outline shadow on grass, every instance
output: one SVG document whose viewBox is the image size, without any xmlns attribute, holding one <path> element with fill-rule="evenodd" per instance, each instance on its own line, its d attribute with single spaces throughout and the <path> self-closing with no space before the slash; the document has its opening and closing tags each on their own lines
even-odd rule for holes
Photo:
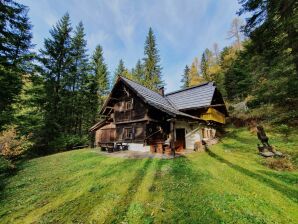
<svg viewBox="0 0 298 224">
<path fill-rule="evenodd" d="M 0 170 L 0 201 L 1 201 L 5 199 L 5 189 L 7 184 L 9 180 L 9 179 L 18 174 L 18 172 L 22 170 L 23 168 L 23 163 L 27 160 L 20 160 L 15 163 L 13 168 L 9 168 L 5 170 Z"/>
<path fill-rule="evenodd" d="M 216 212 L 211 204 L 211 201 L 206 197 L 206 193 L 201 187 L 204 183 L 212 178 L 208 172 L 202 172 L 193 169 L 192 162 L 186 157 L 183 156 L 172 160 L 164 161 L 163 165 L 161 168 L 160 173 L 155 180 L 154 185 L 158 186 L 158 190 L 160 190 L 163 196 L 163 202 L 161 205 L 160 211 L 157 215 L 156 219 L 157 222 L 176 223 L 219 223 L 223 220 Z"/>
<path fill-rule="evenodd" d="M 270 177 L 272 177 L 279 180 L 280 181 L 284 182 L 285 184 L 289 184 L 294 186 L 298 184 L 298 174 L 294 173 L 286 172 L 288 173 L 282 172 L 284 173 L 278 172 L 279 173 L 272 171 L 258 170 L 258 172 L 262 173 Z"/>
<path fill-rule="evenodd" d="M 135 176 L 131 182 L 126 194 L 125 194 L 120 202 L 118 202 L 112 211 L 106 218 L 106 219 L 105 223 L 120 223 L 124 218 L 134 197 L 145 176 L 146 175 L 149 168 L 150 164 L 152 164 L 153 159 L 147 159 L 143 166 L 137 171 Z"/>
<path fill-rule="evenodd" d="M 54 208 L 47 212 L 42 215 L 39 221 L 42 223 L 58 223 L 63 221 L 67 216 L 67 218 L 71 217 L 71 222 L 76 223 L 85 223 L 89 216 L 94 212 L 92 207 L 97 206 L 104 200 L 105 194 L 101 193 L 104 189 L 108 188 L 109 182 L 103 184 L 103 178 L 107 178 L 112 177 L 117 174 L 120 178 L 122 173 L 127 171 L 127 169 L 131 167 L 133 163 L 138 161 L 125 160 L 119 163 L 111 164 L 106 167 L 104 172 L 94 177 L 95 179 L 94 183 L 90 186 L 89 190 L 76 197 L 71 198 L 71 199 L 66 201 Z M 79 179 L 78 183 L 83 180 Z M 69 194 L 69 191 L 64 193 Z M 67 182 L 72 181 L 71 179 Z"/>
<path fill-rule="evenodd" d="M 207 154 L 220 162 L 224 163 L 233 169 L 249 177 L 253 178 L 258 181 L 265 184 L 269 187 L 273 188 L 273 189 L 278 191 L 282 194 L 287 197 L 291 200 L 297 203 L 298 199 L 298 191 L 290 188 L 282 184 L 280 184 L 262 175 L 253 172 L 249 170 L 238 165 L 234 164 L 220 156 L 216 154 L 209 149 L 206 150 Z"/>
</svg>

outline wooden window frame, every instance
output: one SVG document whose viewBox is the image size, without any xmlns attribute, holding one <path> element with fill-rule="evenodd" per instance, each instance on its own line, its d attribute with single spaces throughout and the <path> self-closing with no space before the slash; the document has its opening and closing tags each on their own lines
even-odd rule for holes
<svg viewBox="0 0 298 224">
<path fill-rule="evenodd" d="M 133 138 L 133 128 L 131 127 L 125 127 L 124 130 L 124 139 L 126 140 L 127 139 L 132 140 Z"/>
<path fill-rule="evenodd" d="M 133 108 L 133 99 L 129 99 L 131 100 L 125 102 L 125 110 L 132 110 Z"/>
</svg>

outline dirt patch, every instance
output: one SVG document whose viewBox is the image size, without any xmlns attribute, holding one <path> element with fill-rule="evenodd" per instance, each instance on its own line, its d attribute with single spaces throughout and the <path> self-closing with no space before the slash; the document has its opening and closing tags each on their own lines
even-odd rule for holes
<svg viewBox="0 0 298 224">
<path fill-rule="evenodd" d="M 145 152 L 129 151 L 131 150 L 123 151 L 119 151 L 110 153 L 102 151 L 95 149 L 93 149 L 91 150 L 97 153 L 112 157 L 124 158 L 135 159 L 153 158 L 166 159 L 173 159 L 174 157 L 173 155 L 169 155 L 157 153 Z M 176 153 L 176 157 L 180 157 L 185 155 L 186 154 L 190 153 L 187 150 L 183 153 Z"/>
</svg>

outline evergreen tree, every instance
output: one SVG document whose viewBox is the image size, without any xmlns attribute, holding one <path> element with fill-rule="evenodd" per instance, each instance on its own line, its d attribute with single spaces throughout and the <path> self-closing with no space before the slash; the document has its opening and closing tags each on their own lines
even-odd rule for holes
<svg viewBox="0 0 298 224">
<path fill-rule="evenodd" d="M 45 102 L 44 81 L 42 77 L 37 73 L 29 74 L 23 76 L 23 84 L 20 95 L 16 101 L 12 106 L 15 112 L 13 121 L 16 126 L 18 133 L 22 136 L 28 136 L 36 143 L 40 142 L 41 133 L 44 126 L 44 111 L 43 106 Z"/>
<path fill-rule="evenodd" d="M 189 65 L 186 65 L 184 71 L 184 73 L 181 80 L 182 84 L 181 88 L 184 88 L 182 89 L 189 87 L 190 83 L 190 79 L 189 74 L 190 76 L 189 72 L 190 74 L 190 70 L 188 66 Z"/>
<path fill-rule="evenodd" d="M 137 82 L 141 84 L 144 84 L 145 79 L 144 74 L 144 68 L 141 62 L 141 60 L 138 60 L 135 67 L 132 71 L 133 79 Z"/>
<path fill-rule="evenodd" d="M 118 76 L 122 76 L 126 77 L 126 75 L 128 72 L 126 68 L 125 67 L 124 63 L 122 59 L 120 59 L 119 63 L 114 73 L 113 83 L 115 83 L 118 77 Z"/>
<path fill-rule="evenodd" d="M 150 26 L 148 34 L 146 38 L 144 51 L 145 57 L 143 58 L 144 64 L 144 73 L 145 79 L 143 84 L 148 88 L 149 88 L 153 90 L 157 90 L 163 83 L 161 75 L 161 66 L 159 65 L 160 59 L 160 58 L 156 44 L 156 40 L 152 29 Z"/>
<path fill-rule="evenodd" d="M 27 15 L 28 11 L 28 7 L 11 0 L 1 0 L 0 5 L 0 57 L 0 131 L 5 124 L 9 123 L 12 119 L 12 115 L 11 106 L 22 89 L 22 73 L 30 72 L 31 68 L 30 61 L 33 56 L 30 50 L 32 47 L 31 41 L 32 37 L 31 28 L 32 28 Z"/>
<path fill-rule="evenodd" d="M 45 107 L 46 112 L 45 117 L 45 141 L 47 142 L 51 140 L 56 136 L 62 131 L 62 127 L 61 127 L 65 120 L 63 106 L 61 100 L 63 96 L 62 92 L 64 88 L 69 89 L 70 78 L 68 74 L 72 73 L 73 65 L 71 34 L 72 28 L 71 28 L 69 15 L 66 13 L 62 18 L 50 31 L 51 37 L 44 40 L 44 49 L 41 50 L 41 55 L 40 57 L 42 65 L 43 71 L 42 73 L 45 79 L 45 86 L 47 103 L 46 103 Z"/>
<path fill-rule="evenodd" d="M 68 77 L 66 77 L 66 84 L 68 87 L 64 93 L 62 99 L 62 107 L 66 107 L 64 109 L 65 113 L 65 117 L 69 118 L 69 121 L 64 123 L 64 131 L 71 134 L 79 134 L 81 137 L 84 132 L 85 118 L 90 115 L 88 109 L 88 105 L 86 105 L 85 95 L 87 94 L 85 87 L 88 83 L 88 74 L 90 73 L 90 69 L 86 47 L 87 43 L 85 39 L 84 27 L 81 21 L 76 28 L 74 35 L 71 41 L 71 53 L 72 63 L 71 70 Z M 67 104 L 71 101 L 71 105 Z"/>
<path fill-rule="evenodd" d="M 90 76 L 89 91 L 91 94 L 89 98 L 90 102 L 91 112 L 94 116 L 93 119 L 93 123 L 95 123 L 97 113 L 101 109 L 104 102 L 105 101 L 108 94 L 110 88 L 109 81 L 109 75 L 107 66 L 104 60 L 102 47 L 98 44 L 92 56 L 91 64 L 93 72 L 93 76 Z"/>
<path fill-rule="evenodd" d="M 210 67 L 212 64 L 213 57 L 213 53 L 207 48 L 202 55 L 201 63 L 201 67 L 202 77 L 207 81 L 212 81 L 212 77 L 210 75 L 210 70 L 209 72 Z"/>
<path fill-rule="evenodd" d="M 297 15 L 298 5 L 297 1 L 285 0 L 241 0 L 242 8 L 238 14 L 248 13 L 249 17 L 246 20 L 246 24 L 244 27 L 244 31 L 251 41 L 245 48 L 246 55 L 246 63 L 247 70 L 254 79 L 252 93 L 255 97 L 254 102 L 255 106 L 269 103 L 287 109 L 287 113 L 291 114 L 291 119 L 298 116 L 297 109 L 298 87 L 298 37 L 296 25 L 297 23 Z"/>
<path fill-rule="evenodd" d="M 92 69 L 98 83 L 98 87 L 99 87 L 98 91 L 100 96 L 104 96 L 107 95 L 110 87 L 109 82 L 109 75 L 107 66 L 104 60 L 102 48 L 100 45 L 97 45 L 92 57 Z"/>
</svg>

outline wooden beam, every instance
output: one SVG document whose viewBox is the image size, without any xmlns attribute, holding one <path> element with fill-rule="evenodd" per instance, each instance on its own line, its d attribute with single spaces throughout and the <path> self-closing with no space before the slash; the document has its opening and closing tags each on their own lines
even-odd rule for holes
<svg viewBox="0 0 298 224">
<path fill-rule="evenodd" d="M 175 119 L 171 118 L 173 119 L 169 119 L 170 123 L 170 147 L 173 155 L 175 158 L 175 144 L 174 146 L 176 138 L 175 133 Z"/>
</svg>

